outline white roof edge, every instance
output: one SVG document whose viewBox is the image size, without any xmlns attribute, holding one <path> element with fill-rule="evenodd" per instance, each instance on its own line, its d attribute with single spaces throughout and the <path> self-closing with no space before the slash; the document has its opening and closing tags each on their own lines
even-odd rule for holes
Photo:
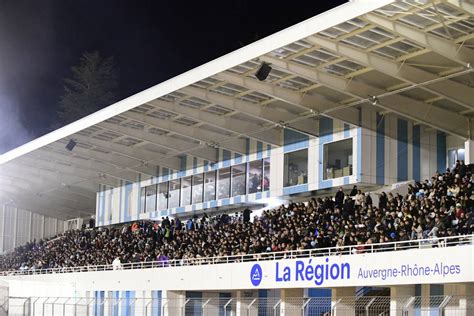
<svg viewBox="0 0 474 316">
<path fill-rule="evenodd" d="M 349 2 L 301 22 L 211 61 L 129 97 L 120 101 L 56 130 L 0 155 L 0 165 L 42 147 L 120 114 L 145 103 L 228 69 L 244 62 L 258 57 L 276 49 L 319 32 L 326 29 L 394 2 L 396 0 L 358 0 Z"/>
</svg>

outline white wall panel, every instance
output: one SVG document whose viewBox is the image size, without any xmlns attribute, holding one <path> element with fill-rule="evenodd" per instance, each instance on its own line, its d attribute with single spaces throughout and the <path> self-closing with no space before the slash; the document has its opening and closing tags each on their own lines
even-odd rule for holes
<svg viewBox="0 0 474 316">
<path fill-rule="evenodd" d="M 55 236 L 57 234 L 64 231 L 64 221 L 42 215 L 28 210 L 20 209 L 10 205 L 3 205 L 0 209 L 0 252 L 9 251 L 28 242 L 36 239 L 37 241 L 43 238 Z"/>
<path fill-rule="evenodd" d="M 403 251 L 320 257 L 209 265 L 199 265 L 136 270 L 125 270 L 55 274 L 45 274 L 22 276 L 6 276 L 2 278 L 5 282 L 36 281 L 39 287 L 42 283 L 50 288 L 56 284 L 73 284 L 77 291 L 100 291 L 186 290 L 193 291 L 243 289 L 322 288 L 356 286 L 387 286 L 409 284 L 439 284 L 474 281 L 474 271 L 472 267 L 472 259 L 474 255 L 474 245 L 465 245 L 461 246 L 403 250 Z M 261 282 L 257 284 L 252 282 L 253 272 L 257 263 L 261 269 Z M 283 277 L 283 273 L 289 273 L 288 280 Z M 10 295 L 14 295 L 11 288 Z"/>
</svg>

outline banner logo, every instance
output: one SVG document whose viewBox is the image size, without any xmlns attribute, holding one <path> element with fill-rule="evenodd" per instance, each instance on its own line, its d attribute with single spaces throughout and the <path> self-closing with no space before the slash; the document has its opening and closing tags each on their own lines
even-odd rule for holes
<svg viewBox="0 0 474 316">
<path fill-rule="evenodd" d="M 254 264 L 251 269 L 250 274 L 250 276 L 251 282 L 253 286 L 257 286 L 261 283 L 263 275 L 261 266 L 258 264 Z"/>
</svg>

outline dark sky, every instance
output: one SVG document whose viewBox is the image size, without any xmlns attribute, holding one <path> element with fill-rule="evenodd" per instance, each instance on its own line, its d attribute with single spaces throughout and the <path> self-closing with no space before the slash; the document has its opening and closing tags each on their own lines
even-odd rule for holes
<svg viewBox="0 0 474 316">
<path fill-rule="evenodd" d="M 76 63 L 83 52 L 99 50 L 103 56 L 113 56 L 120 71 L 120 97 L 124 98 L 250 43 L 341 4 L 346 1 L 292 1 L 288 2 L 247 0 L 235 1 L 153 1 L 137 0 L 133 1 L 91 0 L 0 0 L 0 154 L 48 132 L 55 119 L 58 101 L 63 89 L 62 80 L 70 74 L 70 67 Z"/>
</svg>

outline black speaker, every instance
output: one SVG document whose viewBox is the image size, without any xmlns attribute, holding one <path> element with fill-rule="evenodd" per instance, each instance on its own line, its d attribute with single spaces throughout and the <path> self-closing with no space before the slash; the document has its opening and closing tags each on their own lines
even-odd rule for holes
<svg viewBox="0 0 474 316">
<path fill-rule="evenodd" d="M 255 74 L 255 75 L 258 80 L 263 81 L 267 78 L 272 68 L 268 63 L 263 62 Z"/>
<path fill-rule="evenodd" d="M 71 139 L 65 147 L 67 149 L 70 151 L 72 151 L 74 147 L 75 147 L 77 143 L 73 140 Z"/>
</svg>

